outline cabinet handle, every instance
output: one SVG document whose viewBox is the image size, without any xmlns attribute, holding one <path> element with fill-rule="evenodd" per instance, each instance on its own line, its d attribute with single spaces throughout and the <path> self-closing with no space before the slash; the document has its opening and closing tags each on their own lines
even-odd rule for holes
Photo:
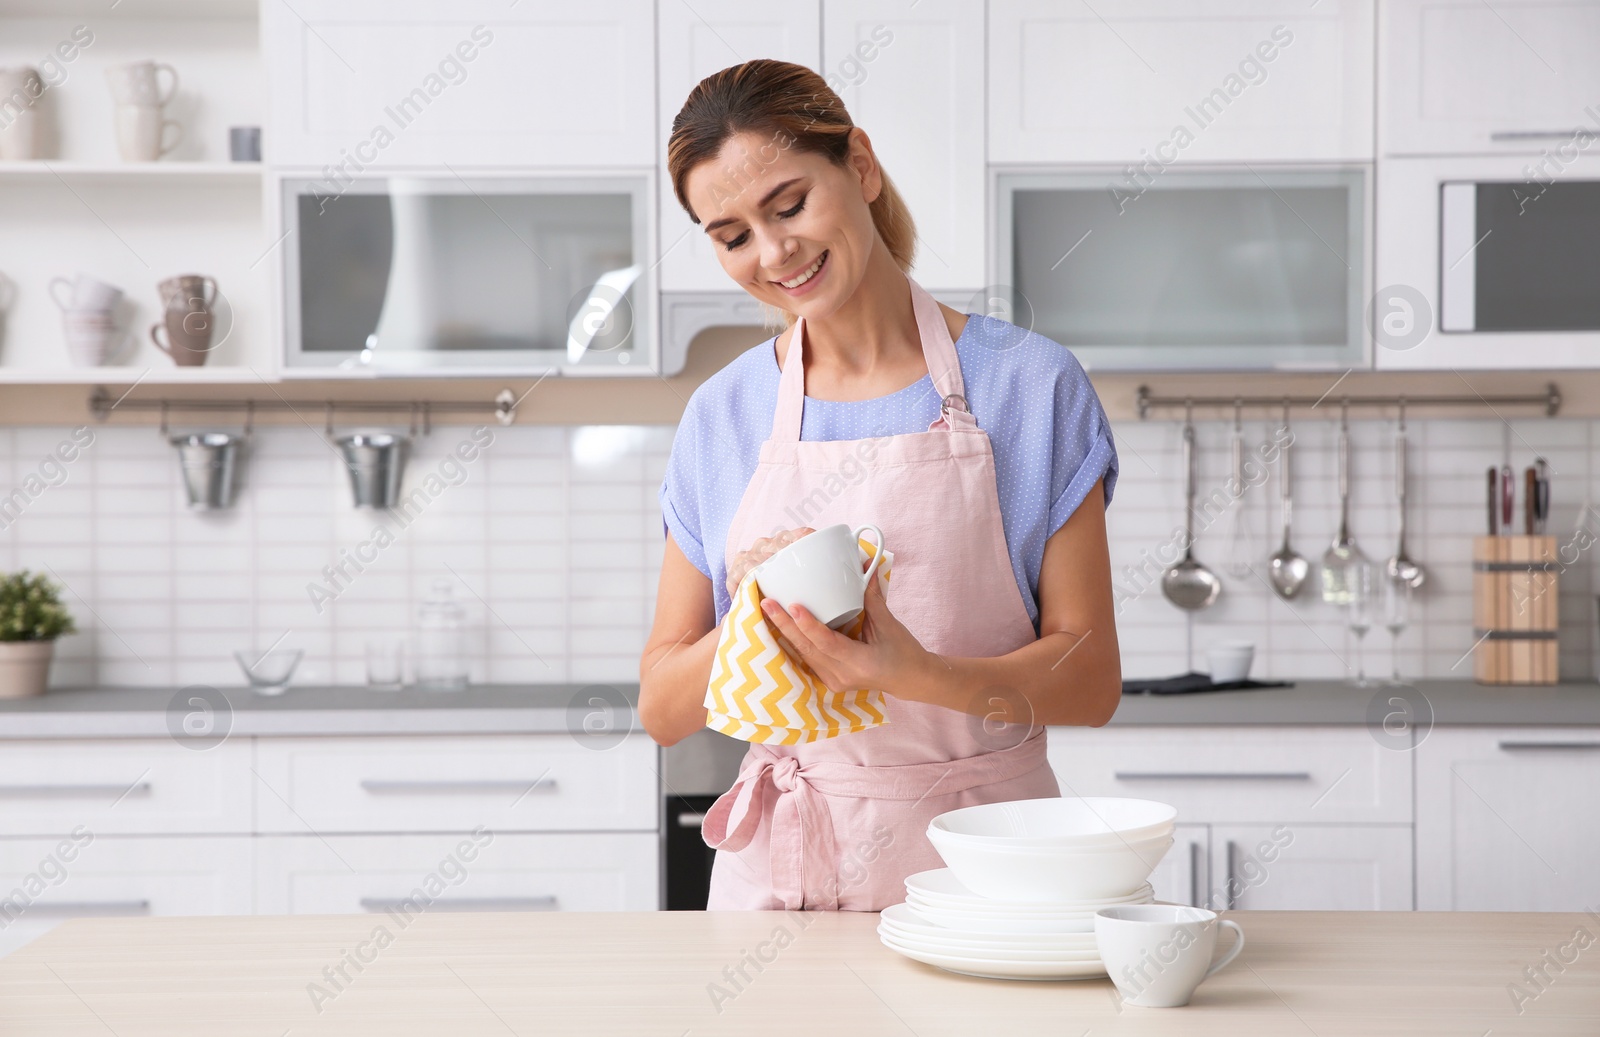
<svg viewBox="0 0 1600 1037">
<path fill-rule="evenodd" d="M 1498 748 L 1503 751 L 1544 750 L 1548 751 L 1565 750 L 1595 750 L 1600 749 L 1600 742 L 1554 741 L 1549 742 L 1529 741 L 1511 741 L 1503 740 L 1498 743 Z"/>
<path fill-rule="evenodd" d="M 1507 142 L 1527 140 L 1560 139 L 1569 139 L 1574 137 L 1581 131 L 1577 128 L 1561 130 L 1525 130 L 1495 131 L 1490 133 L 1490 140 L 1496 142 Z"/>
<path fill-rule="evenodd" d="M 403 911 L 407 909 L 453 912 L 541 910 L 554 910 L 558 908 L 558 898 L 553 895 L 522 897 L 496 897 L 445 899 L 436 899 L 424 907 L 413 899 L 398 897 L 383 897 L 361 898 L 358 903 L 363 910 L 374 913 L 393 909 Z"/>
<path fill-rule="evenodd" d="M 680 828 L 690 828 L 697 829 L 702 828 L 707 815 L 704 813 L 682 812 L 677 815 L 677 823 Z"/>
<path fill-rule="evenodd" d="M 25 909 L 25 914 L 33 914 L 83 916 L 99 916 L 113 914 L 131 914 L 148 912 L 150 905 L 149 900 L 128 900 L 126 901 L 90 901 L 34 902 Z"/>
<path fill-rule="evenodd" d="M 1191 874 L 1190 881 L 1190 895 L 1189 902 L 1191 907 L 1202 907 L 1200 900 L 1200 883 L 1201 851 L 1198 842 L 1191 841 L 1189 845 Z"/>
<path fill-rule="evenodd" d="M 531 781 L 523 779 L 489 780 L 387 780 L 367 779 L 360 782 L 361 788 L 368 793 L 381 795 L 392 794 L 473 793 L 514 793 L 535 792 L 547 794 L 556 792 L 558 783 L 554 780 L 539 779 Z"/>
<path fill-rule="evenodd" d="M 151 787 L 150 782 L 137 782 L 131 785 L 104 783 L 62 784 L 0 784 L 0 797 L 19 798 L 85 797 L 118 796 L 150 793 Z"/>
<path fill-rule="evenodd" d="M 1312 779 L 1312 774 L 1307 772 L 1128 772 L 1117 771 L 1113 773 L 1115 779 L 1121 781 L 1169 780 L 1190 781 L 1207 780 L 1252 781 L 1308 781 Z"/>
<path fill-rule="evenodd" d="M 1235 869 L 1236 843 L 1232 840 L 1226 840 L 1225 845 L 1225 865 L 1226 877 L 1224 885 L 1224 900 L 1226 905 L 1224 910 L 1234 910 L 1235 906 L 1233 892 Z"/>
</svg>

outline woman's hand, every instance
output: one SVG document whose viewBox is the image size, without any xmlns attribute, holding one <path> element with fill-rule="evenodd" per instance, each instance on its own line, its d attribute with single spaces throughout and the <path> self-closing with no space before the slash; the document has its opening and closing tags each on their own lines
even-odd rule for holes
<svg viewBox="0 0 1600 1037">
<path fill-rule="evenodd" d="M 736 597 L 738 588 L 744 577 L 750 570 L 799 538 L 815 531 L 812 527 L 798 527 L 781 531 L 771 538 L 759 538 L 747 549 L 735 555 L 728 568 L 727 577 L 727 587 L 730 597 Z"/>
<path fill-rule="evenodd" d="M 763 612 L 777 628 L 786 650 L 793 656 L 804 659 L 819 679 L 831 690 L 870 688 L 898 697 L 909 698 L 929 661 L 935 658 L 888 609 L 880 578 L 876 574 L 866 589 L 864 605 L 866 616 L 861 642 L 830 628 L 799 604 L 788 612 L 774 599 L 762 599 Z"/>
</svg>

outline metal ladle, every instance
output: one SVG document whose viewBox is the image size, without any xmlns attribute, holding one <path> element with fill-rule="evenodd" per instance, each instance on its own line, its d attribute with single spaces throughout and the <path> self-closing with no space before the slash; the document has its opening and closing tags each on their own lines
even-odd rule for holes
<svg viewBox="0 0 1600 1037">
<path fill-rule="evenodd" d="M 1349 492 L 1350 441 L 1348 427 L 1348 400 L 1342 401 L 1338 447 L 1338 490 L 1340 502 L 1340 521 L 1337 534 L 1322 558 L 1322 600 L 1331 604 L 1346 605 L 1352 601 L 1351 576 L 1352 570 L 1366 561 L 1365 555 L 1356 544 L 1349 530 Z"/>
<path fill-rule="evenodd" d="M 1407 449 L 1407 439 L 1405 431 L 1404 397 L 1399 404 L 1399 419 L 1395 444 L 1396 488 L 1399 514 L 1398 541 L 1396 555 L 1387 560 L 1387 572 L 1390 578 L 1406 583 L 1413 588 L 1420 587 L 1426 580 L 1426 571 L 1409 557 L 1406 548 Z"/>
<path fill-rule="evenodd" d="M 1292 436 L 1290 432 L 1289 405 L 1287 400 L 1284 404 L 1283 438 L 1280 463 L 1281 499 L 1283 530 L 1282 546 L 1269 558 L 1269 577 L 1272 588 L 1284 600 L 1294 599 L 1302 589 L 1310 572 L 1310 562 L 1291 548 L 1292 497 L 1290 455 Z"/>
<path fill-rule="evenodd" d="M 1186 403 L 1185 422 L 1183 433 L 1183 453 L 1185 473 L 1185 544 L 1183 558 L 1163 573 L 1161 584 L 1163 595 L 1174 605 L 1185 610 L 1201 610 L 1213 604 L 1221 593 L 1221 582 L 1217 575 L 1193 558 L 1193 517 L 1196 483 L 1195 433 L 1192 423 L 1192 405 Z"/>
</svg>

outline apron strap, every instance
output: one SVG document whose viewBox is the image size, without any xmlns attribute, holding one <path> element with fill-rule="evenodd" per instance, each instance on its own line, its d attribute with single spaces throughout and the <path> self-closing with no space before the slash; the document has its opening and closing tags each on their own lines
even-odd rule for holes
<svg viewBox="0 0 1600 1037">
<path fill-rule="evenodd" d="M 976 422 L 966 406 L 963 381 L 956 349 L 937 303 L 930 294 L 907 275 L 915 318 L 927 368 L 941 400 L 941 414 L 930 427 L 976 427 Z M 771 437 L 774 441 L 799 441 L 804 401 L 804 377 L 805 319 L 797 315 L 781 373 Z"/>
<path fill-rule="evenodd" d="M 874 767 L 827 760 L 804 764 L 761 743 L 752 743 L 735 784 L 708 810 L 701 830 L 705 843 L 715 849 L 738 853 L 749 845 L 762 822 L 768 798 L 774 798 L 769 833 L 773 893 L 786 910 L 838 910 L 838 884 L 830 881 L 837 867 L 838 853 L 827 796 L 919 802 L 935 794 L 944 795 L 1018 778 L 1048 764 L 1045 735 L 1042 728 L 1015 747 L 956 760 Z"/>
</svg>

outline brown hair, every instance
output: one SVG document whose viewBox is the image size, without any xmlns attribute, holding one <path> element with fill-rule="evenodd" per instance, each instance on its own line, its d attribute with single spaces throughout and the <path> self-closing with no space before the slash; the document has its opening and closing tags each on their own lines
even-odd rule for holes
<svg viewBox="0 0 1600 1037">
<path fill-rule="evenodd" d="M 687 201 L 685 189 L 688 173 L 703 161 L 714 160 L 729 137 L 751 131 L 771 138 L 778 148 L 822 154 L 839 166 L 847 164 L 850 131 L 854 126 L 840 98 L 819 74 L 801 65 L 769 59 L 757 59 L 721 70 L 697 84 L 674 119 L 667 151 L 667 165 L 675 196 L 695 224 L 700 222 Z M 902 197 L 880 165 L 882 189 L 869 207 L 874 226 L 896 264 L 909 273 L 915 252 L 915 225 Z M 785 323 L 792 323 L 793 315 L 785 312 Z M 748 162 L 761 161 L 753 155 Z"/>
</svg>

